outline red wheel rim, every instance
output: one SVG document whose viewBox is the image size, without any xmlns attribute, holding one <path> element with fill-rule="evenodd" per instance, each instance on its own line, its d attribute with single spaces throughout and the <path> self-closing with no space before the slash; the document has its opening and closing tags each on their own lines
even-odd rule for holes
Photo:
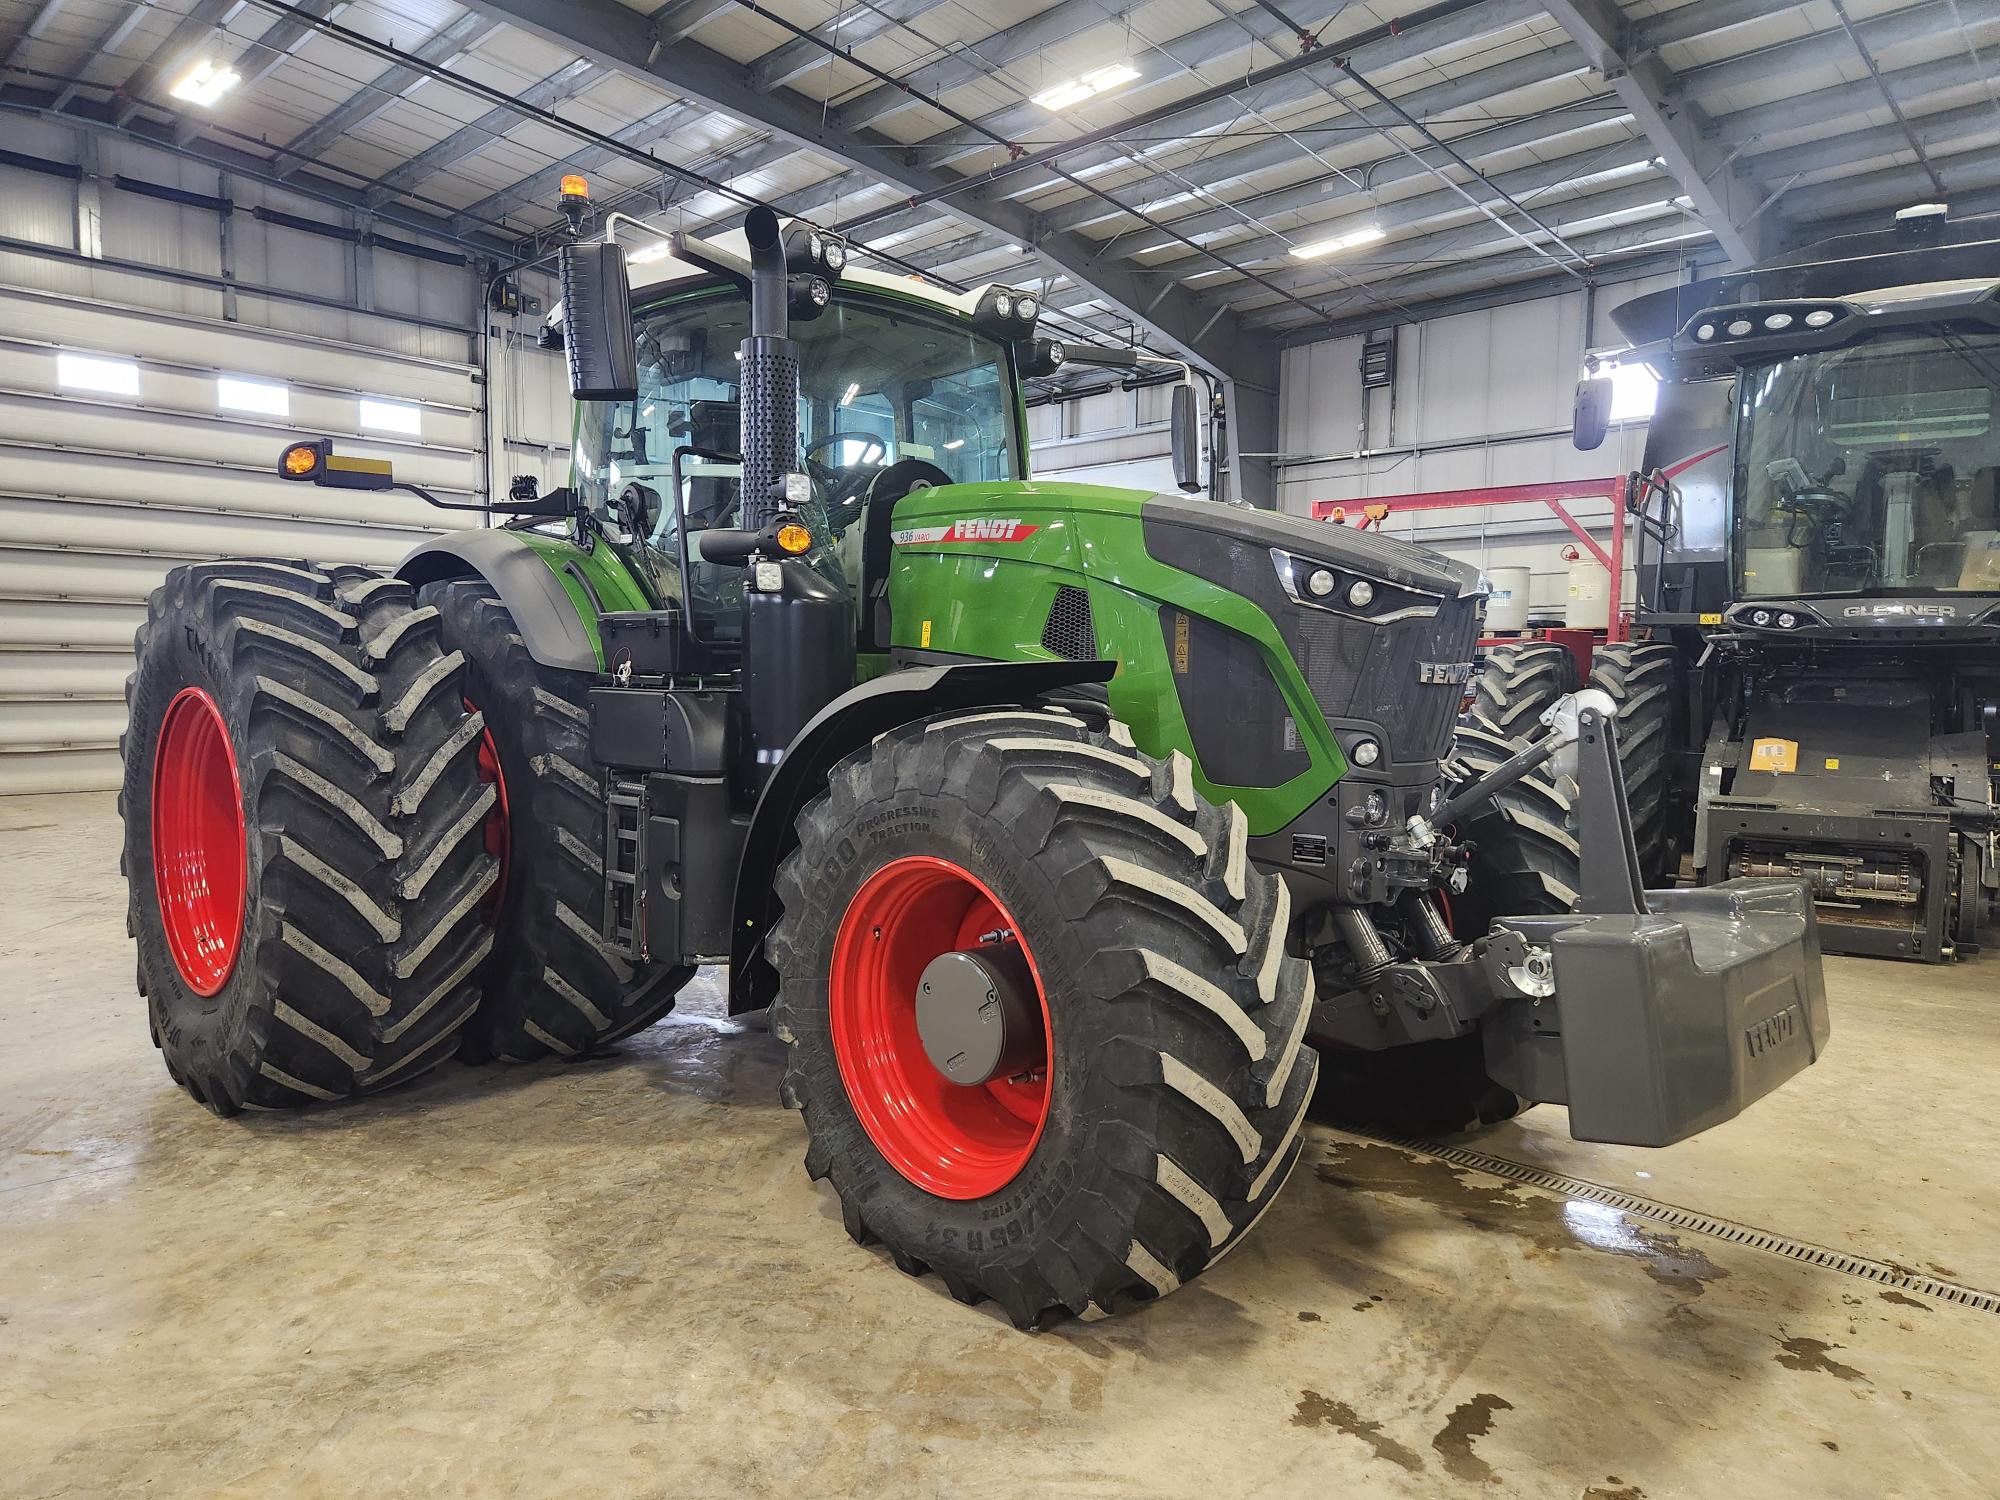
<svg viewBox="0 0 2000 1500">
<path fill-rule="evenodd" d="M 160 729 L 153 772 L 151 833 L 156 891 L 166 940 L 183 982 L 204 998 L 218 993 L 233 972 L 240 950 L 247 893 L 247 856 L 241 790 L 236 759 L 219 708 L 209 692 L 193 686 L 182 689 L 169 704 Z"/>
<path fill-rule="evenodd" d="M 834 944 L 829 1000 L 831 1035 L 842 1080 L 857 1117 L 878 1151 L 904 1178 L 940 1197 L 966 1201 L 996 1193 L 1019 1174 L 1034 1150 L 1047 1121 L 1051 1083 L 1049 1010 L 1037 964 L 1023 941 L 1020 947 L 1034 981 L 1041 1019 L 1040 1064 L 1015 1077 L 967 1087 L 948 1080 L 929 1060 L 918 1032 L 915 1004 L 920 976 L 931 960 L 948 951 L 973 949 L 995 931 L 1018 935 L 1018 925 L 988 887 L 961 867 L 940 858 L 913 855 L 884 865 L 865 881 L 843 916 Z"/>
<path fill-rule="evenodd" d="M 495 799 L 483 822 L 483 840 L 486 851 L 497 858 L 499 867 L 494 885 L 481 902 L 481 915 L 489 926 L 495 924 L 506 894 L 511 840 L 508 793 L 496 745 L 490 729 L 483 727 L 477 757 L 477 770 L 481 781 L 495 787 Z M 467 712 L 480 712 L 469 699 L 463 699 Z"/>
</svg>

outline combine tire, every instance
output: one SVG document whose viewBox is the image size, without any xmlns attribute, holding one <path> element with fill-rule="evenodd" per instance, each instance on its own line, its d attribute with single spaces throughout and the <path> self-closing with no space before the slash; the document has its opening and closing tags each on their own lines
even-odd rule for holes
<svg viewBox="0 0 2000 1500">
<path fill-rule="evenodd" d="M 1480 674 L 1473 680 L 1474 703 L 1471 714 L 1512 737 L 1530 739 L 1540 737 L 1540 714 L 1561 696 L 1576 689 L 1579 680 L 1574 656 L 1566 647 L 1550 642 L 1529 642 L 1485 648 Z"/>
<path fill-rule="evenodd" d="M 881 1243 L 906 1273 L 934 1271 L 961 1302 L 993 1298 L 1018 1326 L 1166 1295 L 1229 1252 L 1273 1200 L 1296 1161 L 1317 1058 L 1302 1042 L 1310 1005 L 1309 965 L 1288 953 L 1289 899 L 1281 883 L 1248 865 L 1242 812 L 1195 795 L 1186 757 L 1145 758 L 1119 724 L 1100 734 L 1066 713 L 1018 710 L 932 718 L 891 733 L 841 763 L 799 821 L 800 846 L 778 872 L 784 912 L 769 941 L 782 980 L 771 1028 L 789 1047 L 784 1098 L 804 1113 L 811 1177 L 830 1180 L 854 1240 Z"/>
<path fill-rule="evenodd" d="M 1475 843 L 1467 890 L 1451 898 L 1453 927 L 1462 940 L 1483 935 L 1497 916 L 1564 913 L 1575 907 L 1579 881 L 1579 851 L 1573 827 L 1573 802 L 1566 783 L 1551 778 L 1545 770 L 1530 774 L 1473 811 L 1456 829 L 1457 837 Z M 1480 775 L 1515 754 L 1523 744 L 1474 714 L 1460 724 L 1448 769 L 1464 781 Z"/>
<path fill-rule="evenodd" d="M 176 568 L 152 595 L 126 691 L 130 722 L 122 743 L 123 872 L 152 1033 L 173 1078 L 218 1115 L 333 1100 L 413 1078 L 447 1057 L 478 999 L 473 978 L 491 943 L 477 909 L 498 876 L 480 833 L 493 794 L 476 772 L 478 721 L 461 703 L 461 659 L 440 644 L 434 611 L 415 606 L 408 585 L 353 569 L 322 570 L 301 562 L 233 561 Z"/>
<path fill-rule="evenodd" d="M 1423 1043 L 1379 1053 L 1328 1053 L 1324 1104 L 1329 1114 L 1343 1121 L 1400 1135 L 1429 1136 L 1473 1130 L 1514 1118 L 1528 1103 L 1485 1075 L 1482 1041 L 1477 1036 Z M 1467 891 L 1450 898 L 1453 932 L 1466 942 L 1485 934 L 1496 916 L 1564 913 L 1574 907 L 1578 878 L 1577 844 L 1569 828 L 1571 800 L 1555 781 L 1535 772 L 1476 811 L 1455 831 L 1476 844 Z M 1511 757 L 1521 744 L 1475 718 L 1460 725 L 1451 770 L 1467 780 Z"/>
<path fill-rule="evenodd" d="M 1588 685 L 1608 692 L 1618 704 L 1617 728 L 1620 756 L 1643 878 L 1650 886 L 1673 874 L 1668 864 L 1678 862 L 1678 841 L 1669 838 L 1669 810 L 1666 804 L 1667 754 L 1672 729 L 1674 692 L 1680 654 L 1667 644 L 1620 643 L 1597 646 Z"/>
<path fill-rule="evenodd" d="M 486 911 L 497 939 L 481 978 L 483 997 L 462 1049 L 470 1060 L 584 1056 L 658 1021 L 695 970 L 686 966 L 633 965 L 603 938 L 606 818 L 600 778 L 588 751 L 587 676 L 540 667 L 529 654 L 509 613 L 489 584 L 480 579 L 454 579 L 426 585 L 420 597 L 439 611 L 444 639 L 467 658 L 465 695 L 486 717 L 481 766 L 499 794 L 487 841 L 502 858 L 501 886 Z"/>
</svg>

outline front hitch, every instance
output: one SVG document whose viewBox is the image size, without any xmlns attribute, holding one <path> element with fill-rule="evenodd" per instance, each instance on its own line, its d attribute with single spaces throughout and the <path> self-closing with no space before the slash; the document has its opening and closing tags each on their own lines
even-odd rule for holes
<svg viewBox="0 0 2000 1500">
<path fill-rule="evenodd" d="M 1576 910 L 1561 915 L 1504 917 L 1457 953 L 1397 960 L 1382 944 L 1361 908 L 1335 909 L 1336 923 L 1360 970 L 1354 988 L 1324 995 L 1315 1007 L 1314 1035 L 1368 1051 L 1479 1033 L 1490 1079 L 1526 1099 L 1568 1105 L 1570 1132 L 1576 1139 L 1645 1146 L 1668 1145 L 1727 1120 L 1818 1059 L 1830 1032 L 1815 911 L 1802 882 L 1743 879 L 1699 889 L 1644 891 L 1619 756 L 1613 707 L 1590 689 L 1561 700 L 1543 716 L 1551 734 L 1459 791 L 1430 821 L 1414 819 L 1407 833 L 1421 846 L 1458 816 L 1550 761 L 1578 784 L 1575 812 L 1580 876 Z"/>
</svg>

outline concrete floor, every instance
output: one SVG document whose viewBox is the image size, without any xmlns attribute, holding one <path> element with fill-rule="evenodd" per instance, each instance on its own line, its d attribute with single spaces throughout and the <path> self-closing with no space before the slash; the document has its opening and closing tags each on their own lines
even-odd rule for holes
<svg viewBox="0 0 2000 1500">
<path fill-rule="evenodd" d="M 776 1105 L 777 1044 L 725 1020 L 709 975 L 674 1017 L 610 1059 L 577 1066 L 451 1068 L 382 1099 L 293 1118 L 213 1119 L 170 1085 L 148 1041 L 123 929 L 110 798 L 0 798 L 0 1496 L 817 1495 L 1595 1497 L 1991 1497 L 2000 1489 L 2000 1318 L 1546 1194 L 1313 1125 L 1304 1168 L 1243 1250 L 1187 1291 L 1136 1315 L 1025 1336 L 848 1242 L 829 1194 L 805 1180 L 799 1122 Z M 1570 1143 L 1559 1110 L 1541 1109 L 1477 1143 L 1493 1153 L 1982 1288 L 2000 1288 L 2000 957 L 1947 969 L 1833 960 L 1836 1038 L 1825 1063 L 1741 1120 L 1662 1154 Z"/>
</svg>

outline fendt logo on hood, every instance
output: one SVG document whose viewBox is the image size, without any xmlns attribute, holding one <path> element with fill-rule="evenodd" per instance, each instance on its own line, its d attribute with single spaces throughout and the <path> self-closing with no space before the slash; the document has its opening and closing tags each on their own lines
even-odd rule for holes
<svg viewBox="0 0 2000 1500">
<path fill-rule="evenodd" d="M 898 545 L 975 541 L 1009 543 L 1022 541 L 1040 529 L 1037 525 L 1025 523 L 1017 518 L 976 518 L 958 521 L 948 526 L 914 528 L 892 531 L 892 539 Z"/>
</svg>

